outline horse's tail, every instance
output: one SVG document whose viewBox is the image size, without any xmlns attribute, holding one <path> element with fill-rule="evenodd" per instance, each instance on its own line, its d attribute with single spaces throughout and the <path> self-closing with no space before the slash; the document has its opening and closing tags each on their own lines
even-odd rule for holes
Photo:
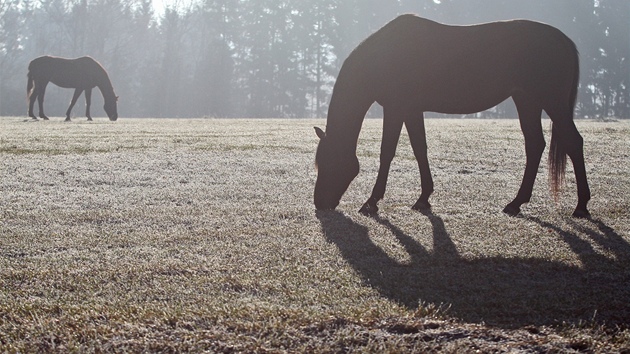
<svg viewBox="0 0 630 354">
<path fill-rule="evenodd" d="M 29 71 L 27 75 L 27 100 L 29 100 L 31 95 L 33 91 L 34 83 L 34 79 L 29 69 Z"/>
<path fill-rule="evenodd" d="M 558 135 L 561 133 L 557 131 L 556 126 L 552 124 L 552 129 L 550 147 L 548 160 L 549 178 L 551 192 L 555 200 L 557 201 L 559 197 L 559 193 L 564 182 L 565 171 L 566 169 L 567 155 L 565 150 L 562 145 L 558 141 Z"/>
<path fill-rule="evenodd" d="M 565 147 L 562 143 L 558 141 L 562 132 L 558 131 L 557 126 L 552 124 L 552 129 L 549 154 L 548 161 L 549 177 L 551 192 L 557 202 L 559 197 L 559 193 L 564 182 L 567 158 L 567 152 Z M 577 97 L 580 73 L 579 58 L 579 54 L 574 42 L 567 38 L 571 44 L 572 54 L 574 65 L 572 76 L 571 88 L 568 99 L 568 117 L 561 117 L 561 119 L 568 119 L 573 120 L 574 109 Z"/>
</svg>

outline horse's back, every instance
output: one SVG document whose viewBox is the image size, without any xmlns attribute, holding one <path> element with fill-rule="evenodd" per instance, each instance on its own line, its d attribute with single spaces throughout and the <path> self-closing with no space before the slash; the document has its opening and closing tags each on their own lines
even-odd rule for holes
<svg viewBox="0 0 630 354">
<path fill-rule="evenodd" d="M 44 69 L 47 68 L 58 70 L 62 70 L 66 68 L 75 68 L 73 69 L 88 67 L 101 67 L 99 63 L 91 57 L 87 56 L 80 57 L 76 58 L 67 58 L 61 57 L 51 56 L 45 55 L 47 56 L 41 56 L 34 59 L 29 63 L 29 70 L 36 70 L 40 68 Z"/>
<path fill-rule="evenodd" d="M 68 58 L 49 56 L 42 56 L 32 60 L 29 65 L 29 75 L 35 79 L 48 82 L 49 81 L 61 87 L 70 88 L 89 88 L 94 87 L 102 76 L 106 76 L 105 72 L 101 65 L 91 57 L 87 56 L 76 58 Z"/>
<path fill-rule="evenodd" d="M 525 57 L 534 58 L 538 55 L 553 52 L 560 52 L 568 56 L 577 55 L 575 44 L 559 30 L 547 24 L 526 20 L 512 20 L 462 26 L 447 25 L 413 15 L 406 14 L 398 17 L 387 24 L 360 44 L 350 56 L 360 56 L 365 59 L 372 56 L 392 59 L 404 54 L 401 59 L 410 58 L 416 61 L 420 60 L 432 65 L 441 64 L 434 59 L 449 59 L 458 54 L 460 62 L 465 62 L 465 58 L 487 58 L 493 55 L 504 55 L 503 60 Z"/>
<path fill-rule="evenodd" d="M 29 71 L 35 75 L 44 75 L 48 73 L 58 72 L 60 70 L 64 67 L 70 64 L 71 59 L 45 55 L 47 56 L 41 56 L 32 60 L 29 64 Z"/>
<path fill-rule="evenodd" d="M 40 56 L 30 61 L 28 68 L 30 73 L 31 72 L 36 71 L 49 65 L 53 57 L 49 56 Z"/>
<path fill-rule="evenodd" d="M 399 100 L 412 95 L 418 98 L 425 110 L 449 113 L 470 113 L 492 107 L 516 92 L 538 90 L 548 85 L 557 86 L 570 81 L 569 86 L 574 84 L 578 66 L 577 51 L 572 41 L 556 28 L 542 23 L 524 20 L 505 21 L 466 26 L 454 26 L 442 24 L 412 15 L 401 15 L 369 37 L 351 53 L 347 60 L 348 71 L 365 77 L 363 85 L 371 88 L 375 100 L 382 104 L 390 100 Z M 458 106 L 452 102 L 461 102 L 470 101 L 470 105 Z"/>
</svg>

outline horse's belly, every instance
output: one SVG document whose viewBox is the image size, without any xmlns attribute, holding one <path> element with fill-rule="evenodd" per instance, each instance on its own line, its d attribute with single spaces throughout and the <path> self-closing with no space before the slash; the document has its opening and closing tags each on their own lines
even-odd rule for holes
<svg viewBox="0 0 630 354">
<path fill-rule="evenodd" d="M 428 111 L 449 114 L 470 114 L 475 113 L 489 109 L 499 104 L 511 96 L 510 92 L 506 90 L 502 92 L 480 91 L 471 88 L 466 94 L 447 94 L 431 95 L 423 97 L 419 95 L 418 100 L 421 111 Z"/>
<path fill-rule="evenodd" d="M 389 105 L 410 105 L 419 110 L 451 114 L 471 114 L 492 108 L 512 95 L 520 85 L 515 71 L 505 64 L 487 65 L 472 65 L 481 60 L 473 60 L 473 64 L 469 63 L 460 65 L 440 61 L 427 66 L 424 60 L 419 64 L 412 61 L 402 62 L 382 70 L 382 75 L 377 79 L 378 85 L 377 101 L 382 104 Z"/>
<path fill-rule="evenodd" d="M 404 84 L 394 88 L 390 87 L 387 92 L 381 91 L 380 98 L 376 101 L 383 106 L 394 105 L 412 107 L 416 110 L 427 111 L 449 114 L 471 114 L 492 108 L 510 97 L 516 91 L 515 86 L 507 83 L 481 84 L 469 85 L 456 82 L 449 83 L 446 80 L 438 83 L 416 83 L 409 85 Z"/>
<path fill-rule="evenodd" d="M 65 88 L 76 88 L 77 86 L 77 82 L 72 80 L 69 80 L 63 77 L 55 76 L 51 81 L 51 82 L 60 87 Z"/>
<path fill-rule="evenodd" d="M 84 73 L 80 71 L 77 72 L 74 68 L 64 70 L 59 74 L 55 74 L 51 77 L 50 81 L 54 84 L 60 87 L 65 88 L 77 88 L 86 89 L 90 87 L 90 85 L 86 83 L 90 81 L 88 76 Z M 68 74 L 69 71 L 73 74 Z"/>
</svg>

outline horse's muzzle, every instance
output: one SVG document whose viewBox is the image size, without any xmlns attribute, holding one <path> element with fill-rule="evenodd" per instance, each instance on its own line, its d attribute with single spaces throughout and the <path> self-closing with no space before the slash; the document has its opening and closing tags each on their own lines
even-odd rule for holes
<svg viewBox="0 0 630 354">
<path fill-rule="evenodd" d="M 329 210 L 333 210 L 338 206 L 339 202 L 325 202 L 316 198 L 315 197 L 314 203 L 317 210 L 322 210 L 320 211 Z"/>
</svg>

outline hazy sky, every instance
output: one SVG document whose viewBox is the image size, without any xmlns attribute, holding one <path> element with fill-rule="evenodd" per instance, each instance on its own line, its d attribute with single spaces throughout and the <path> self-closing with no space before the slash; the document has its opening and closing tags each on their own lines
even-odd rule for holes
<svg viewBox="0 0 630 354">
<path fill-rule="evenodd" d="M 164 12 L 165 7 L 175 7 L 179 8 L 180 7 L 184 8 L 193 4 L 197 2 L 197 0 L 152 0 L 156 16 L 161 16 Z"/>
<path fill-rule="evenodd" d="M 169 3 L 173 2 L 173 0 L 152 0 L 154 9 L 157 16 L 161 15 L 164 11 L 164 6 Z"/>
</svg>

